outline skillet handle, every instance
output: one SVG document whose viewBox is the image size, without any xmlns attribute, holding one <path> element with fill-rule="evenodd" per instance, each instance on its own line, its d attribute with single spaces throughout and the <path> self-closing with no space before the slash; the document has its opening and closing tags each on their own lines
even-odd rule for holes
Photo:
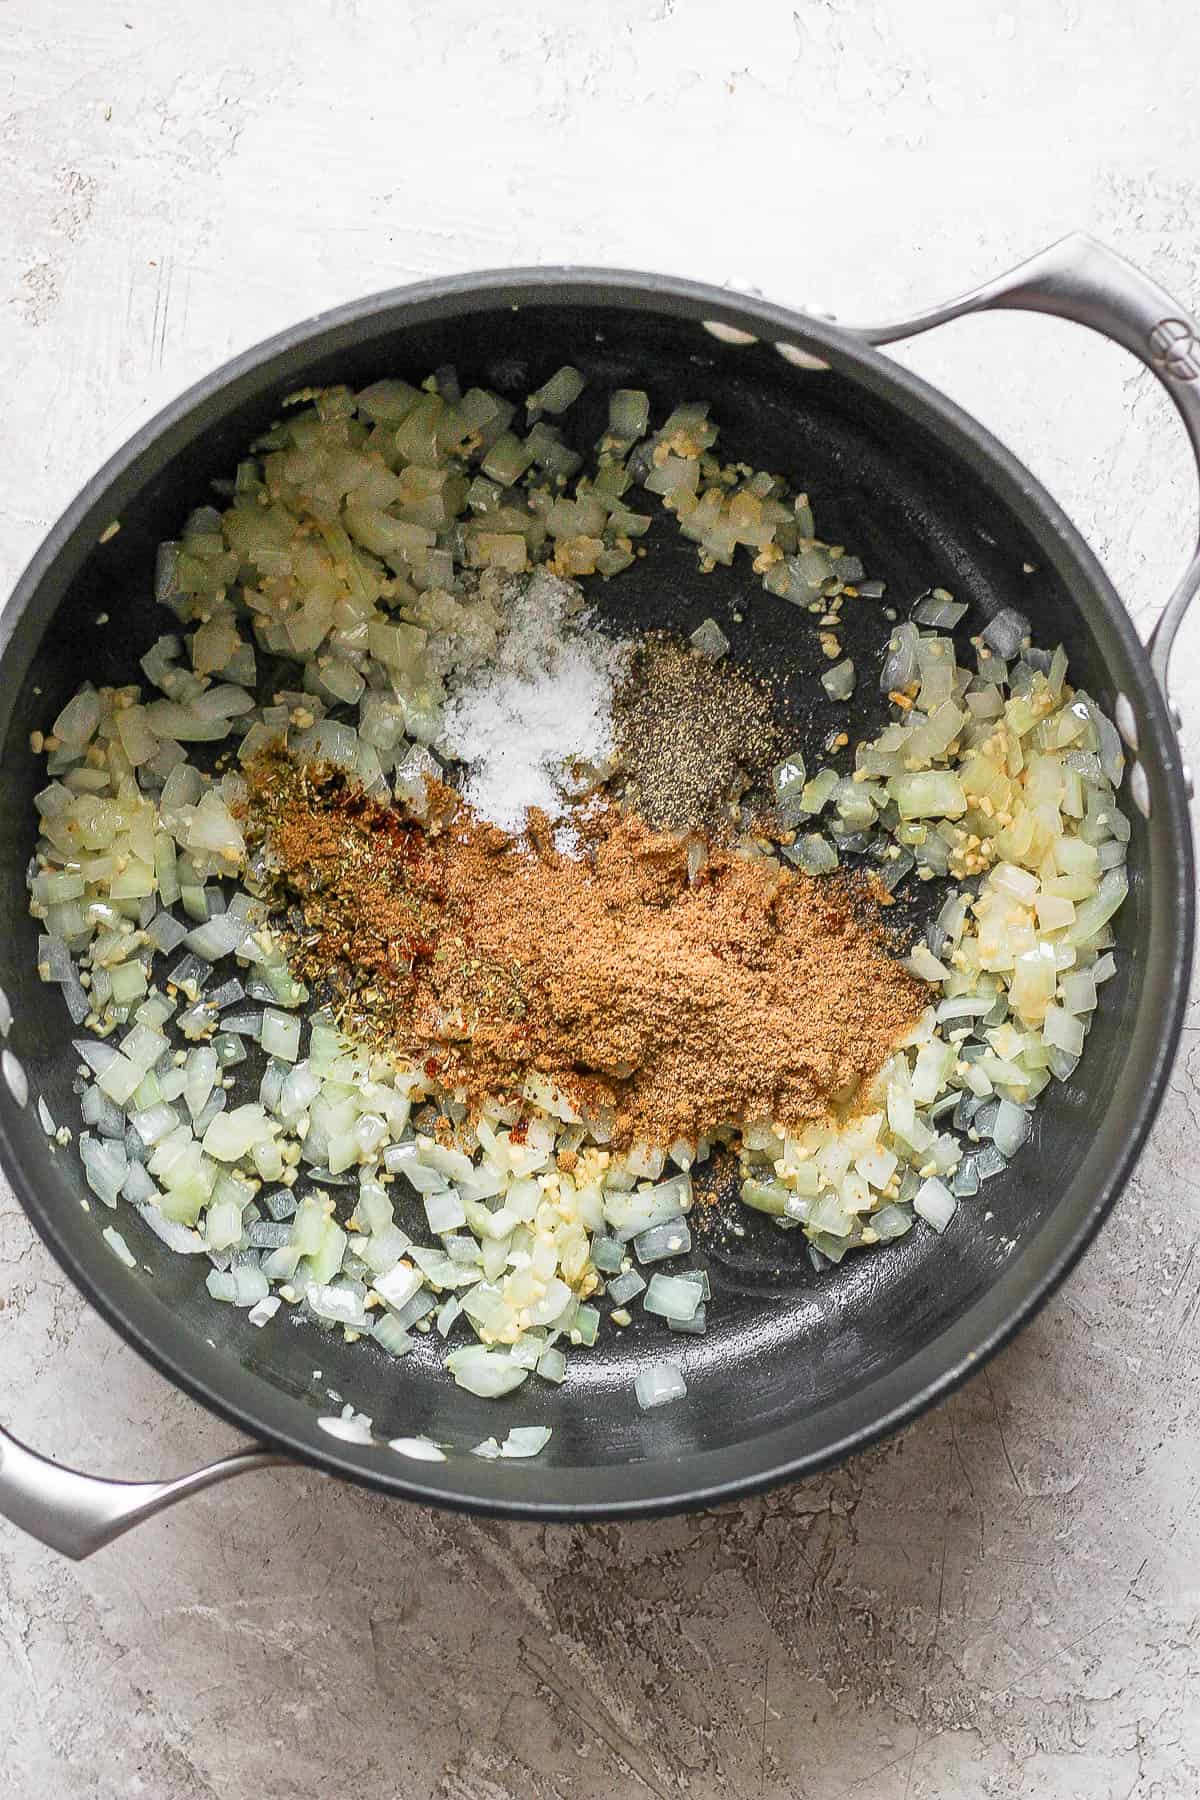
<svg viewBox="0 0 1200 1800">
<path fill-rule="evenodd" d="M 134 1526 L 180 1500 L 238 1474 L 289 1462 L 288 1456 L 250 1445 L 216 1462 L 173 1480 L 154 1482 L 126 1482 L 91 1476 L 56 1464 L 25 1447 L 0 1426 L 0 1515 L 49 1547 L 75 1561 L 86 1558 Z"/>
<path fill-rule="evenodd" d="M 890 325 L 855 329 L 855 333 L 876 346 L 902 340 L 963 316 L 987 310 L 1025 310 L 1059 316 L 1088 327 L 1131 351 L 1157 378 L 1176 407 L 1190 438 L 1200 476 L 1200 327 L 1167 293 L 1122 257 L 1084 233 L 1070 235 L 1010 271 L 951 302 Z M 1152 667 L 1167 700 L 1175 725 L 1181 721 L 1168 693 L 1167 669 L 1177 630 L 1200 589 L 1200 543 L 1150 635 L 1148 647 Z"/>
</svg>

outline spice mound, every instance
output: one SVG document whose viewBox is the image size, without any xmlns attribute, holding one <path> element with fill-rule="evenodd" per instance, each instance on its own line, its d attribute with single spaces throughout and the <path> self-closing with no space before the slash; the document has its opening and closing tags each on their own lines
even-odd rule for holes
<svg viewBox="0 0 1200 1800">
<path fill-rule="evenodd" d="M 771 767 L 783 755 L 784 743 L 774 716 L 774 699 L 764 684 L 733 666 L 718 666 L 667 637 L 650 637 L 638 648 L 616 697 L 615 724 L 618 754 L 627 775 L 627 792 L 651 827 L 671 831 L 719 832 L 730 824 L 730 807 L 747 787 L 767 784 Z"/>
<path fill-rule="evenodd" d="M 628 659 L 626 646 L 598 632 L 577 585 L 541 569 L 505 582 L 499 594 L 502 627 L 495 658 L 473 674 L 447 703 L 441 735 L 442 748 L 466 766 L 465 795 L 477 815 L 506 830 L 521 831 L 532 808 L 556 817 L 562 809 L 564 773 L 570 766 L 603 764 L 610 752 L 613 684 Z"/>
<path fill-rule="evenodd" d="M 687 846 L 601 800 L 579 815 L 576 853 L 560 855 L 547 824 L 535 814 L 528 833 L 513 837 L 480 820 L 449 788 L 433 791 L 425 824 L 375 801 L 341 771 L 268 752 L 250 761 L 245 815 L 248 840 L 263 846 L 267 888 L 293 968 L 358 1042 L 412 1062 L 477 1108 L 488 1097 L 518 1097 L 531 1070 L 552 1083 L 581 1116 L 608 1116 L 613 1142 L 666 1145 L 760 1118 L 793 1130 L 847 1107 L 921 1013 L 922 990 L 887 950 L 869 899 L 838 878 L 817 879 L 717 848 L 690 882 Z"/>
</svg>

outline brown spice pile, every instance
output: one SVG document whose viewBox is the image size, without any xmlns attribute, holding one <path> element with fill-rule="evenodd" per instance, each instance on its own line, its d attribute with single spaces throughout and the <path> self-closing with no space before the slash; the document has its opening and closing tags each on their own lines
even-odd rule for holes
<svg viewBox="0 0 1200 1800">
<path fill-rule="evenodd" d="M 729 663 L 714 664 L 676 640 L 651 637 L 640 647 L 615 698 L 614 723 L 619 760 L 628 773 L 626 793 L 653 829 L 710 834 L 729 824 L 728 802 L 751 785 L 762 785 L 785 751 L 768 688 Z"/>
<path fill-rule="evenodd" d="M 823 1117 L 874 1073 L 922 1009 L 922 990 L 887 952 L 866 902 L 839 879 L 811 878 L 714 848 L 701 878 L 688 885 L 686 847 L 606 805 L 584 816 L 585 855 L 558 855 L 544 827 L 519 840 L 483 824 L 442 789 L 448 823 L 436 836 L 369 798 L 339 770 L 306 767 L 268 753 L 249 765 L 248 836 L 265 843 L 278 871 L 275 897 L 285 909 L 279 922 L 295 972 L 336 1009 L 345 1030 L 376 1048 L 423 1060 L 428 1073 L 477 1104 L 490 1095 L 513 1096 L 529 1067 L 547 1073 L 585 1110 L 611 1105 L 617 1113 L 615 1141 L 695 1139 L 718 1125 L 765 1117 L 794 1128 Z"/>
</svg>

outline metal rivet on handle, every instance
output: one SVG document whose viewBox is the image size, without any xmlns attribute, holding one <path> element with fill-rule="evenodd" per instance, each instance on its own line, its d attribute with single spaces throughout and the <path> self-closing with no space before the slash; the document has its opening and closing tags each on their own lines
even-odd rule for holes
<svg viewBox="0 0 1200 1800">
<path fill-rule="evenodd" d="M 778 354 L 793 366 L 814 371 L 828 371 L 830 365 L 824 360 L 811 353 L 802 350 L 792 345 L 776 343 L 775 347 Z M 805 308 L 812 316 L 836 323 L 836 316 L 828 312 Z"/>
<path fill-rule="evenodd" d="M 706 321 L 702 322 L 704 329 L 721 342 L 737 346 L 749 345 L 758 341 L 755 335 L 718 321 Z"/>
<path fill-rule="evenodd" d="M 1128 746 L 1136 752 L 1139 746 L 1138 727 L 1131 703 L 1126 695 L 1122 692 L 1116 696 L 1114 710 L 1115 723 L 1122 737 Z"/>
<path fill-rule="evenodd" d="M 720 341 L 731 345 L 743 346 L 758 342 L 756 335 L 718 321 L 702 321 L 703 328 Z M 727 288 L 746 293 L 756 298 L 763 298 L 762 289 L 741 276 L 731 276 L 722 284 Z"/>
<path fill-rule="evenodd" d="M 1148 780 L 1144 767 L 1138 760 L 1131 765 L 1129 780 L 1129 790 L 1134 803 L 1143 817 L 1150 818 L 1152 808 Z"/>
<path fill-rule="evenodd" d="M 793 345 L 785 343 L 776 343 L 774 347 L 779 355 L 792 366 L 813 371 L 828 371 L 829 365 L 826 361 Z"/>
<path fill-rule="evenodd" d="M 11 1050 L 5 1049 L 0 1057 L 0 1071 L 11 1094 L 18 1106 L 25 1107 L 28 1101 L 28 1084 L 26 1074 L 20 1061 Z"/>
</svg>

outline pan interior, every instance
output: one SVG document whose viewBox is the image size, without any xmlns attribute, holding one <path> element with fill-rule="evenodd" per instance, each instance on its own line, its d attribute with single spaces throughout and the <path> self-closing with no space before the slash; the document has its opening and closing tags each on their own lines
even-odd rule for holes
<svg viewBox="0 0 1200 1800">
<path fill-rule="evenodd" d="M 648 1318 L 572 1357 L 565 1387 L 529 1380 L 513 1400 L 491 1405 L 456 1389 L 439 1367 L 440 1339 L 400 1363 L 299 1321 L 285 1308 L 264 1331 L 208 1296 L 197 1260 L 174 1257 L 125 1209 L 117 1222 L 142 1266 L 128 1274 L 99 1240 L 109 1216 L 86 1192 L 75 1152 L 48 1146 L 33 1114 L 0 1095 L 8 1168 L 31 1215 L 84 1287 L 160 1364 L 259 1432 L 300 1446 L 367 1478 L 471 1505 L 568 1511 L 653 1505 L 764 1478 L 782 1465 L 813 1465 L 915 1399 L 992 1336 L 1092 1219 L 1134 1128 L 1131 1120 L 1176 1001 L 1182 848 L 1162 842 L 1132 808 L 1131 895 L 1118 920 L 1119 963 L 1075 1082 L 1050 1088 L 1036 1111 L 1033 1138 L 1011 1169 L 963 1206 L 944 1240 L 925 1230 L 814 1277 L 801 1239 L 744 1214 L 745 1238 L 714 1232 L 708 1251 L 714 1294 L 705 1338 L 673 1340 Z M 719 344 L 692 317 L 610 296 L 570 304 L 529 294 L 518 308 L 502 302 L 414 321 L 399 304 L 366 315 L 334 343 L 297 343 L 199 400 L 189 417 L 156 441 L 95 505 L 28 598 L 5 651 L 0 882 L 10 930 L 0 950 L 0 978 L 17 1018 L 11 1042 L 57 1121 L 79 1128 L 70 1022 L 55 993 L 38 983 L 24 887 L 38 770 L 27 746 L 87 674 L 96 683 L 129 681 L 142 651 L 170 623 L 152 600 L 154 553 L 298 385 L 399 375 L 417 381 L 440 363 L 518 400 L 567 360 L 588 377 L 568 434 L 583 447 L 599 434 L 611 387 L 646 387 L 657 418 L 679 400 L 710 400 L 723 455 L 783 474 L 811 497 L 820 533 L 861 556 L 903 618 L 923 589 L 940 583 L 972 606 L 964 631 L 1009 603 L 1031 616 L 1039 643 L 1066 645 L 1073 677 L 1111 711 L 1118 687 L 1149 700 L 1143 668 L 1060 532 L 991 469 L 985 454 L 859 379 L 851 363 L 822 373 L 789 366 L 769 344 Z M 814 678 L 825 664 L 809 619 L 763 591 L 746 562 L 705 575 L 668 519 L 655 524 L 646 558 L 592 597 L 617 630 L 692 629 L 710 613 L 722 621 L 740 661 L 786 675 L 795 730 L 815 748 L 834 720 L 857 739 L 882 721 L 872 679 L 861 678 L 849 713 L 826 702 Z M 386 1448 L 340 1443 L 318 1425 L 346 1400 L 371 1417 L 382 1438 L 427 1434 L 450 1447 L 446 1464 L 414 1464 Z M 631 1387 L 640 1361 L 682 1350 L 689 1397 L 657 1414 L 640 1414 Z M 554 1437 L 535 1465 L 494 1465 L 462 1452 L 510 1423 L 549 1423 Z M 878 603 L 858 603 L 846 648 L 867 671 L 891 625 Z M 95 525 L 119 515 L 121 531 L 101 546 Z"/>
</svg>

